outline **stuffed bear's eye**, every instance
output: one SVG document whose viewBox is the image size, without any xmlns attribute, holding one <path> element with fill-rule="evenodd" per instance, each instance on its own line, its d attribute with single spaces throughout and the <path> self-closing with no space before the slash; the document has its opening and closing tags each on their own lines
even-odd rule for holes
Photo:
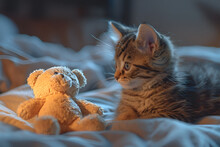
<svg viewBox="0 0 220 147">
<path fill-rule="evenodd" d="M 58 72 L 54 72 L 54 74 L 58 74 Z"/>
</svg>

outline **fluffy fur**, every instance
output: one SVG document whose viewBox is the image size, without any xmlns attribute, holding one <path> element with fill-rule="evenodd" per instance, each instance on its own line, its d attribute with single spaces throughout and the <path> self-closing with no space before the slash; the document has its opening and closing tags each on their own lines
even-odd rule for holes
<svg viewBox="0 0 220 147">
<path fill-rule="evenodd" d="M 203 64 L 194 62 L 188 63 L 179 61 L 174 54 L 173 46 L 169 38 L 159 33 L 150 25 L 142 24 L 137 28 L 128 27 L 116 22 L 110 22 L 110 30 L 112 33 L 112 37 L 116 44 L 115 49 L 115 78 L 120 84 L 123 87 L 121 95 L 121 99 L 116 111 L 115 120 L 126 120 L 140 118 L 150 118 L 165 117 L 172 118 L 188 122 L 195 122 L 199 118 L 206 115 L 220 115 L 220 70 L 215 68 L 216 64 L 204 62 Z"/>
</svg>

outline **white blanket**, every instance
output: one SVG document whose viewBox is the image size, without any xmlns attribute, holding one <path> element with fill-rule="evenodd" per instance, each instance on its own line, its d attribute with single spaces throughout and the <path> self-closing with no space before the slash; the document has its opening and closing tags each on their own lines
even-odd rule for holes
<svg viewBox="0 0 220 147">
<path fill-rule="evenodd" d="M 170 147 L 175 146 L 181 147 L 220 146 L 220 116 L 208 116 L 204 118 L 196 124 L 190 124 L 167 118 L 147 119 L 141 119 L 126 121 L 120 121 L 111 123 L 120 95 L 120 86 L 113 80 L 108 79 L 112 77 L 113 57 L 113 50 L 111 46 L 104 44 L 96 46 L 88 46 L 84 48 L 79 52 L 75 52 L 72 50 L 56 44 L 45 43 L 35 37 L 13 33 L 4 38 L 0 36 L 0 90 L 3 94 L 0 94 L 0 146 L 56 146 L 60 147 L 67 146 L 140 146 L 150 146 L 155 147 L 162 146 L 166 146 Z M 26 79 L 30 72 L 39 68 L 47 68 L 56 65 L 60 65 L 82 69 L 88 80 L 88 85 L 80 91 L 79 98 L 88 100 L 97 104 L 104 108 L 104 119 L 109 122 L 109 126 L 106 130 L 98 132 L 69 132 L 61 135 L 51 136 L 39 135 L 31 132 L 32 128 L 31 120 L 27 121 L 23 120 L 16 115 L 16 110 L 18 105 L 25 100 L 33 98 L 32 90 L 26 84 Z M 220 63 L 220 49 L 208 47 L 183 47 L 177 49 L 177 54 L 191 60 L 204 59 Z"/>
</svg>

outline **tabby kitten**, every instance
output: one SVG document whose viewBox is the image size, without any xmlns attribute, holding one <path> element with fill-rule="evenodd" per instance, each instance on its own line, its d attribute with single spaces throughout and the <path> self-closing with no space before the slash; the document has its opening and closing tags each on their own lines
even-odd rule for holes
<svg viewBox="0 0 220 147">
<path fill-rule="evenodd" d="M 116 42 L 115 51 L 115 66 L 116 70 L 114 76 L 117 81 L 122 87 L 121 99 L 117 108 L 116 113 L 115 120 L 127 120 L 139 118 L 151 118 L 166 117 L 180 120 L 188 122 L 194 122 L 203 116 L 210 115 L 220 115 L 220 70 L 215 69 L 214 64 L 203 63 L 205 64 L 197 63 L 185 63 L 180 66 L 179 62 L 175 55 L 174 56 L 173 46 L 169 38 L 159 33 L 151 26 L 144 24 L 140 24 L 138 28 L 128 27 L 116 22 L 110 22 L 110 31 L 114 34 L 110 37 Z"/>
</svg>

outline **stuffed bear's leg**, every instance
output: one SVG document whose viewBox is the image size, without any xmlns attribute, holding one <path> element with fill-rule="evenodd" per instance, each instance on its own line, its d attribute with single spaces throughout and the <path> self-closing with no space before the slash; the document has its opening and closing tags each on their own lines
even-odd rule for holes
<svg viewBox="0 0 220 147">
<path fill-rule="evenodd" d="M 90 115 L 89 115 L 81 119 L 79 118 L 72 123 L 69 127 L 71 131 L 100 131 L 105 129 L 105 124 L 104 120 L 100 115 L 96 114 L 92 114 Z"/>
<path fill-rule="evenodd" d="M 43 117 L 39 117 L 34 123 L 34 125 L 35 133 L 39 134 L 52 135 L 56 135 L 60 133 L 60 126 L 57 120 L 58 119 L 53 118 L 55 117 L 49 116 L 41 116 Z"/>
</svg>

